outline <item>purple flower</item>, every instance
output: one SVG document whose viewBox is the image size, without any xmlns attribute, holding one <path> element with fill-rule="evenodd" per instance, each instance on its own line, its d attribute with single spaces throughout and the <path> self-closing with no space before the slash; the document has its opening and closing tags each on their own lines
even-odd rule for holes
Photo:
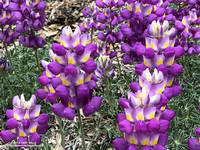
<svg viewBox="0 0 200 150">
<path fill-rule="evenodd" d="M 147 67 L 142 64 L 137 64 L 135 67 L 135 72 L 139 74 L 143 74 L 142 73 L 146 68 Z"/>
<path fill-rule="evenodd" d="M 120 13 L 121 16 L 126 19 L 130 19 L 131 17 L 131 12 L 127 10 L 122 10 Z"/>
<path fill-rule="evenodd" d="M 63 112 L 65 108 L 66 107 L 62 104 L 58 103 L 54 104 L 51 106 L 51 109 L 57 116 L 62 117 L 63 117 Z"/>
<path fill-rule="evenodd" d="M 53 52 L 59 56 L 64 56 L 66 54 L 66 50 L 65 47 L 57 43 L 53 43 L 55 44 L 52 44 L 52 48 Z"/>
<path fill-rule="evenodd" d="M 73 64 L 69 64 L 65 67 L 64 72 L 67 77 L 67 75 L 76 76 L 78 72 L 77 73 L 77 69 L 75 65 Z"/>
<path fill-rule="evenodd" d="M 127 150 L 128 146 L 128 143 L 122 138 L 119 138 L 115 139 L 112 143 L 112 144 L 116 150 Z"/>
<path fill-rule="evenodd" d="M 198 139 L 189 139 L 188 142 L 188 146 L 189 150 L 198 150 L 200 147 L 200 141 L 199 143 Z"/>
<path fill-rule="evenodd" d="M 54 43 L 50 49 L 49 54 L 51 59 L 50 63 L 43 60 L 41 61 L 41 65 L 45 70 L 42 74 L 38 79 L 39 83 L 44 87 L 44 90 L 41 89 L 36 91 L 38 97 L 46 101 L 51 103 L 51 110 L 59 117 L 71 120 L 75 119 L 77 109 L 83 108 L 84 115 L 86 116 L 90 115 L 95 112 L 99 108 L 101 104 L 101 100 L 92 96 L 93 88 L 96 87 L 96 83 L 93 77 L 97 66 L 94 60 L 98 53 L 97 52 L 98 48 L 96 44 L 90 43 L 90 37 L 86 34 L 82 34 L 79 27 L 77 26 L 74 32 L 69 26 L 64 28 L 60 37 L 61 41 L 61 44 Z"/>
<path fill-rule="evenodd" d="M 75 110 L 71 108 L 65 108 L 63 112 L 63 116 L 68 119 L 70 120 L 74 120 L 75 114 Z"/>
<path fill-rule="evenodd" d="M 52 63 L 48 64 L 48 68 L 53 74 L 57 75 L 61 72 L 63 68 L 62 67 L 59 63 L 55 62 L 50 62 Z"/>
<path fill-rule="evenodd" d="M 95 71 L 97 67 L 97 66 L 93 59 L 88 60 L 86 63 L 85 62 L 82 66 L 82 68 L 85 72 L 90 74 L 91 73 Z"/>
<path fill-rule="evenodd" d="M 100 108 L 102 101 L 103 100 L 99 97 L 93 97 L 92 99 L 88 104 L 84 106 L 83 111 L 84 115 L 87 116 L 91 115 L 92 114 Z"/>
<path fill-rule="evenodd" d="M 122 25 L 120 29 L 121 29 L 121 31 L 125 37 L 131 37 L 133 34 L 131 28 L 127 27 L 129 26 L 123 25 Z"/>
<path fill-rule="evenodd" d="M 173 64 L 172 67 L 171 65 L 169 69 L 172 75 L 176 76 L 183 72 L 183 68 L 182 65 L 177 64 Z"/>
<path fill-rule="evenodd" d="M 138 92 L 136 91 L 140 90 L 140 88 L 139 83 L 135 82 L 131 82 L 130 85 L 130 89 L 131 87 L 132 92 Z"/>
<path fill-rule="evenodd" d="M 195 133 L 197 138 L 200 138 L 200 128 L 196 128 Z"/>
<path fill-rule="evenodd" d="M 115 140 L 113 146 L 116 148 L 114 149 L 123 148 L 126 142 L 130 145 L 138 146 L 144 149 L 150 149 L 152 148 L 157 149 L 162 148 L 160 149 L 165 149 L 166 141 L 166 136 L 162 136 L 168 131 L 170 121 L 176 114 L 172 111 L 165 108 L 167 104 L 165 101 L 169 100 L 163 95 L 166 89 L 165 84 L 167 80 L 162 73 L 155 68 L 152 74 L 148 68 L 143 71 L 139 77 L 139 84 L 132 82 L 133 88 L 132 92 L 128 92 L 128 99 L 122 98 L 118 99 L 119 104 L 121 105 L 125 112 L 124 114 L 119 114 L 117 119 L 118 123 L 119 130 L 124 134 L 124 140 L 120 139 L 124 143 L 115 143 Z M 124 148 L 127 149 L 131 146 Z M 172 93 L 173 97 L 174 95 L 173 91 Z M 136 147 L 130 147 L 134 149 Z M 157 107 L 161 105 L 161 107 Z"/>
</svg>

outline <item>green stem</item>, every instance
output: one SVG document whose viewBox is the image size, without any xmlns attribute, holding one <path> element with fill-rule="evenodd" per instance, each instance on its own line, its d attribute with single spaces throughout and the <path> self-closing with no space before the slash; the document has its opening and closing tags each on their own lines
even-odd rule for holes
<svg viewBox="0 0 200 150">
<path fill-rule="evenodd" d="M 15 50 L 17 50 L 17 47 L 14 41 L 13 46 L 14 44 L 14 49 L 13 49 L 11 54 L 13 57 Z"/>
<path fill-rule="evenodd" d="M 11 62 L 10 52 L 8 51 L 7 44 L 4 43 L 3 45 L 6 52 L 6 55 L 10 62 Z"/>
<path fill-rule="evenodd" d="M 120 71 L 120 77 L 122 73 L 122 72 L 120 63 L 118 55 L 118 52 L 116 56 L 116 57 L 118 65 L 119 73 Z M 115 47 L 114 44 L 112 45 L 115 52 L 117 52 Z"/>
<path fill-rule="evenodd" d="M 39 71 L 40 69 L 39 61 L 38 54 L 38 49 L 36 48 L 33 50 L 35 51 L 35 55 L 36 61 L 38 68 Z"/>
<path fill-rule="evenodd" d="M 105 78 L 106 82 L 106 99 L 111 108 L 113 108 L 113 103 L 111 102 L 109 96 L 110 98 L 110 82 L 108 77 Z"/>
<path fill-rule="evenodd" d="M 117 58 L 118 66 L 120 74 L 121 77 L 122 72 L 120 63 L 118 55 L 115 57 Z"/>
<path fill-rule="evenodd" d="M 78 122 L 80 133 L 80 134 L 82 141 L 82 150 L 86 150 L 85 137 L 83 128 L 83 124 L 80 112 L 80 109 L 78 109 Z"/>
<path fill-rule="evenodd" d="M 91 43 L 93 43 L 93 38 L 94 30 L 92 28 L 91 33 Z"/>
<path fill-rule="evenodd" d="M 59 126 L 60 131 L 59 129 L 59 131 L 61 136 L 61 144 L 64 149 L 65 147 L 65 136 L 63 126 L 63 122 L 61 118 L 57 116 L 57 118 L 56 116 Z"/>
</svg>

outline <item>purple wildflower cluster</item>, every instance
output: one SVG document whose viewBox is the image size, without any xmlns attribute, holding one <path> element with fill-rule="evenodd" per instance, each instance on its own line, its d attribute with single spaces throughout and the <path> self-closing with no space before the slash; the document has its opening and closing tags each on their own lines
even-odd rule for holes
<svg viewBox="0 0 200 150">
<path fill-rule="evenodd" d="M 113 44 L 121 41 L 122 36 L 121 38 L 122 33 L 118 31 L 114 31 L 114 29 L 118 27 L 124 20 L 116 11 L 116 7 L 118 9 L 120 9 L 124 4 L 123 0 L 118 0 L 116 1 L 112 0 L 100 1 L 102 0 L 97 0 L 96 3 L 96 5 L 94 4 L 93 3 L 91 8 L 87 8 L 84 10 L 83 11 L 83 15 L 87 18 L 89 18 L 84 23 L 80 25 L 81 28 L 84 32 L 89 30 L 93 30 L 98 32 L 97 35 L 99 40 L 103 41 L 107 43 Z M 88 21 L 89 19 L 89 23 Z"/>
<path fill-rule="evenodd" d="M 189 55 L 198 54 L 200 53 L 200 47 L 197 43 L 193 42 L 196 41 L 200 39 L 200 31 L 198 27 L 195 26 L 200 24 L 200 20 L 197 16 L 197 11 L 194 7 L 193 9 L 191 9 L 187 15 L 183 16 L 182 21 L 177 21 L 175 22 L 175 26 L 178 30 L 178 35 L 180 35 L 180 38 L 176 41 L 177 43 L 175 44 L 178 44 L 182 46 L 187 52 Z"/>
<path fill-rule="evenodd" d="M 134 149 L 153 149 L 164 150 L 167 143 L 167 131 L 169 127 L 170 121 L 175 115 L 175 113 L 167 107 L 168 101 L 173 97 L 177 96 L 181 92 L 181 88 L 175 80 L 175 77 L 180 74 L 183 70 L 182 66 L 176 63 L 175 59 L 180 58 L 184 53 L 184 49 L 180 46 L 175 46 L 176 38 L 176 28 L 170 28 L 168 18 L 162 16 L 158 7 L 153 15 L 156 14 L 155 18 L 150 21 L 152 23 L 145 22 L 148 26 L 143 28 L 139 34 L 137 28 L 134 32 L 131 26 L 131 21 L 130 22 L 130 26 L 125 26 L 128 24 L 124 24 L 125 28 L 129 29 L 130 38 L 127 36 L 128 42 L 122 44 L 122 50 L 127 54 L 122 58 L 125 64 L 133 62 L 135 58 L 140 62 L 142 59 L 142 62 L 135 66 L 135 70 L 139 75 L 139 83 L 131 83 L 132 92 L 128 92 L 128 99 L 119 99 L 119 102 L 125 110 L 125 114 L 118 114 L 118 125 L 121 132 L 124 133 L 124 138 L 119 138 L 113 141 L 115 149 L 123 150 Z M 131 11 L 134 11 L 136 16 L 148 16 L 153 11 L 151 5 L 148 7 L 148 11 L 142 7 L 144 5 L 135 1 L 134 6 L 131 2 Z M 161 6 L 161 4 L 157 4 L 156 7 Z M 146 17 L 146 19 L 151 19 L 151 17 Z M 137 19 L 132 19 L 134 17 L 130 18 L 134 21 Z M 135 27 L 136 22 L 132 26 Z M 153 70 L 153 74 L 149 73 Z M 136 37 L 135 40 L 131 37 Z M 141 17 L 142 22 L 144 21 Z"/>
<path fill-rule="evenodd" d="M 178 46 L 174 47 L 174 45 L 176 37 L 174 33 L 175 29 L 173 28 L 169 29 L 169 22 L 165 20 L 161 24 L 160 21 L 154 21 L 149 25 L 147 35 L 145 38 L 146 45 L 145 48 L 142 44 L 138 44 L 136 48 L 136 52 L 141 55 L 143 59 L 142 63 L 136 65 L 135 68 L 136 73 L 140 74 L 142 73 L 144 69 L 149 68 L 151 69 L 156 68 L 160 71 L 162 71 L 164 75 L 168 77 L 169 82 L 169 86 L 173 84 L 174 77 L 178 75 L 183 71 L 183 67 L 181 65 L 177 64 L 175 60 L 179 58 L 184 55 L 184 49 L 180 46 Z"/>
<path fill-rule="evenodd" d="M 42 0 L 3 0 L 1 1 L 0 2 L 0 25 L 1 29 L 0 34 L 0 40 L 4 43 L 9 44 L 13 43 L 15 39 L 19 39 L 20 43 L 27 47 L 35 48 L 39 48 L 43 47 L 46 42 L 43 38 L 36 35 L 35 31 L 41 30 L 44 25 L 45 21 L 45 12 L 46 2 Z"/>
<path fill-rule="evenodd" d="M 154 21 L 148 26 L 148 30 L 147 35 L 145 38 L 146 43 L 145 48 L 142 44 L 138 43 L 136 51 L 143 59 L 142 63 L 136 65 L 135 70 L 139 75 L 139 83 L 132 83 L 130 88 L 134 91 L 128 94 L 128 100 L 124 99 L 120 99 L 119 102 L 125 110 L 125 115 L 118 115 L 118 124 L 120 131 L 125 132 L 125 139 L 117 139 L 112 143 L 116 149 L 122 150 L 122 149 L 126 150 L 131 148 L 134 149 L 153 149 L 164 150 L 167 142 L 167 132 L 169 125 L 170 121 L 175 115 L 175 113 L 167 107 L 168 102 L 172 97 L 176 97 L 181 92 L 181 88 L 175 80 L 175 77 L 180 74 L 183 70 L 182 66 L 176 63 L 175 59 L 180 57 L 184 54 L 184 50 L 180 47 L 174 47 L 175 37 L 173 28 L 169 29 L 169 23 L 166 19 L 163 22 L 159 21 Z M 154 70 L 151 76 L 151 70 Z M 118 144 L 120 140 L 121 144 Z"/>
<path fill-rule="evenodd" d="M 19 145 L 24 146 L 28 144 L 40 144 L 41 142 L 41 135 L 47 132 L 48 128 L 48 124 L 49 116 L 46 114 L 40 114 L 41 106 L 36 104 L 36 99 L 35 95 L 32 95 L 31 99 L 28 101 L 26 101 L 23 94 L 22 94 L 20 98 L 18 97 L 20 96 L 15 96 L 13 99 L 13 109 L 9 109 L 6 111 L 6 115 L 8 119 L 6 123 L 7 130 L 4 130 L 0 132 L 0 136 L 2 140 L 6 143 L 10 142 L 14 140 L 17 140 Z"/>
<path fill-rule="evenodd" d="M 124 98 L 120 98 L 118 101 L 121 106 L 124 109 L 125 113 L 118 114 L 117 118 L 118 124 L 120 131 L 124 134 L 124 138 L 118 138 L 113 141 L 113 144 L 116 150 L 139 150 L 137 149 L 146 150 L 165 150 L 165 146 L 167 143 L 167 131 L 169 127 L 171 120 L 175 117 L 175 112 L 171 110 L 167 107 L 167 103 L 169 100 L 168 96 L 166 92 L 166 86 L 168 81 L 166 77 L 164 76 L 162 72 L 155 69 L 153 73 L 150 73 L 149 69 L 146 69 L 140 77 L 139 75 L 139 83 L 135 82 L 130 84 L 131 92 L 128 92 L 128 99 Z M 180 90 L 176 87 L 173 87 L 174 91 L 178 92 Z"/>
<path fill-rule="evenodd" d="M 100 47 L 99 51 L 106 50 L 104 53 L 112 58 L 116 56 L 117 54 L 116 48 L 117 46 L 116 44 L 121 42 L 123 40 L 123 36 L 122 33 L 119 28 L 121 23 L 125 20 L 121 17 L 121 15 L 116 11 L 121 9 L 124 4 L 123 0 L 107 0 L 105 1 L 97 0 L 95 5 L 93 2 L 92 6 L 87 8 L 83 10 L 83 14 L 87 19 L 80 26 L 82 31 L 87 32 L 85 31 L 89 32 L 97 37 L 99 41 L 98 42 L 100 46 L 98 47 Z"/>
<path fill-rule="evenodd" d="M 199 46 L 195 43 L 188 39 L 199 40 L 199 28 L 194 25 L 199 25 L 199 20 L 197 14 L 197 9 L 193 8 L 188 10 L 189 9 L 184 8 L 184 12 L 179 10 L 176 10 L 168 6 L 174 2 L 172 1 L 159 1 L 144 1 L 140 2 L 136 1 L 127 1 L 127 8 L 121 11 L 122 17 L 128 21 L 122 24 L 124 32 L 128 34 L 123 34 L 125 39 L 121 47 L 122 53 L 124 53 L 123 60 L 124 64 L 131 64 L 135 60 L 141 59 L 142 54 L 141 56 L 140 49 L 143 48 L 139 45 L 145 45 L 146 38 L 148 35 L 148 30 L 149 32 L 148 26 L 154 21 L 159 21 L 164 22 L 164 20 L 170 22 L 168 23 L 174 25 L 174 28 L 170 36 L 178 35 L 174 42 L 174 47 L 180 46 L 191 55 L 192 54 L 199 54 Z"/>
<path fill-rule="evenodd" d="M 73 120 L 75 116 L 75 111 L 80 108 L 83 108 L 83 114 L 86 116 L 90 115 L 96 111 L 100 107 L 102 99 L 99 97 L 92 97 L 93 90 L 96 86 L 96 79 L 93 74 L 97 67 L 93 57 L 95 56 L 98 47 L 94 44 L 90 43 L 90 37 L 86 34 L 82 34 L 78 26 L 73 33 L 72 29 L 69 27 L 65 27 L 62 32 L 60 38 L 61 44 L 56 43 L 52 44 L 52 48 L 49 53 L 51 58 L 51 62 L 41 61 L 42 66 L 45 70 L 42 74 L 38 79 L 38 81 L 45 89 L 40 89 L 36 91 L 38 98 L 44 99 L 48 102 L 52 103 L 51 109 L 54 113 L 60 117 L 70 119 L 68 120 Z"/>
</svg>

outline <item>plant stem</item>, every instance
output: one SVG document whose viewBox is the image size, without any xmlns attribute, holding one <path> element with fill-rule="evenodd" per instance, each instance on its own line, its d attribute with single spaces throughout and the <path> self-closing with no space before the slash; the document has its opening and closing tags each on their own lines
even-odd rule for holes
<svg viewBox="0 0 200 150">
<path fill-rule="evenodd" d="M 91 33 L 91 43 L 93 43 L 93 38 L 94 30 L 92 28 Z"/>
<path fill-rule="evenodd" d="M 80 109 L 78 109 L 78 121 L 80 133 L 81 135 L 80 134 L 82 141 L 82 150 L 86 150 L 85 137 L 84 133 L 82 120 L 80 112 Z"/>
<path fill-rule="evenodd" d="M 38 49 L 36 48 L 34 48 L 36 61 L 39 71 L 40 69 L 39 61 L 38 54 Z"/>
<path fill-rule="evenodd" d="M 8 51 L 7 44 L 4 43 L 3 45 L 6 52 L 6 55 L 10 62 L 11 62 L 10 52 Z"/>
<path fill-rule="evenodd" d="M 15 50 L 17 50 L 17 46 L 16 46 L 15 42 L 13 43 L 14 47 L 14 51 L 13 49 L 11 55 L 14 55 Z"/>
<path fill-rule="evenodd" d="M 65 147 L 65 137 L 63 127 L 63 122 L 61 118 L 57 116 L 56 116 L 59 126 L 60 132 L 59 130 L 61 137 L 61 144 L 64 149 Z"/>
<path fill-rule="evenodd" d="M 120 74 L 121 76 L 122 72 L 121 67 L 118 55 L 118 52 L 116 56 L 117 61 Z M 114 44 L 112 45 L 115 52 L 116 52 L 116 49 Z"/>
<path fill-rule="evenodd" d="M 120 74 L 120 77 L 122 72 L 121 68 L 119 58 L 117 54 L 116 59 L 117 57 L 118 66 Z"/>
<path fill-rule="evenodd" d="M 105 97 L 107 101 L 111 108 L 113 108 L 113 104 L 110 99 L 110 93 L 111 95 L 110 91 L 111 93 L 110 88 L 110 84 L 109 77 L 107 77 L 105 78 L 106 82 L 105 81 L 106 84 L 106 88 L 105 86 L 106 92 L 105 91 L 106 96 Z"/>
</svg>

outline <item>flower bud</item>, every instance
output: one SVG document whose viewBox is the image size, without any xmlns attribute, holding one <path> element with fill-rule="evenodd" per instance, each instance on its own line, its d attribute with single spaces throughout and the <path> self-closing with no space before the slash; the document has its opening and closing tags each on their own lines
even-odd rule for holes
<svg viewBox="0 0 200 150">
<path fill-rule="evenodd" d="M 66 50 L 65 47 L 59 44 L 55 43 L 53 43 L 51 49 L 52 47 L 53 52 L 59 56 L 64 56 L 66 54 Z"/>
<path fill-rule="evenodd" d="M 83 107 L 83 114 L 86 116 L 88 116 L 92 114 L 100 108 L 102 101 L 103 100 L 99 97 L 93 97 L 90 102 Z"/>
<path fill-rule="evenodd" d="M 36 96 L 40 98 L 41 99 L 45 99 L 47 96 L 47 92 L 43 89 L 39 89 L 37 90 L 36 91 Z"/>
<path fill-rule="evenodd" d="M 63 69 L 61 65 L 58 63 L 54 61 L 48 64 L 48 68 L 53 74 L 58 75 L 62 70 Z"/>
<path fill-rule="evenodd" d="M 46 133 L 48 131 L 48 127 L 49 127 L 47 123 L 43 124 L 39 124 L 37 128 L 37 133 L 42 134 Z"/>
<path fill-rule="evenodd" d="M 122 132 L 129 134 L 131 134 L 133 131 L 133 127 L 129 121 L 128 120 L 124 120 L 118 123 L 120 124 L 117 126 L 119 126 L 119 130 Z"/>
<path fill-rule="evenodd" d="M 185 26 L 182 24 L 183 23 L 178 20 L 176 20 L 175 22 L 175 26 L 178 30 L 182 30 L 181 31 L 185 29 Z"/>
<path fill-rule="evenodd" d="M 65 108 L 63 114 L 64 117 L 70 120 L 74 120 L 75 114 L 75 113 L 74 109 L 70 108 Z"/>
<path fill-rule="evenodd" d="M 176 58 L 179 58 L 184 55 L 184 49 L 180 46 L 176 46 L 178 47 L 174 47 L 175 54 Z"/>
<path fill-rule="evenodd" d="M 130 11 L 125 9 L 125 10 L 120 11 L 120 15 L 125 19 L 130 19 L 131 17 L 131 12 Z"/>
<path fill-rule="evenodd" d="M 33 133 L 29 136 L 31 137 L 29 138 L 31 143 L 40 144 L 41 142 L 41 136 L 36 132 L 37 133 Z"/>
<path fill-rule="evenodd" d="M 56 95 L 58 95 L 61 99 L 65 99 L 68 98 L 69 94 L 69 89 L 63 85 L 59 85 L 56 89 L 55 92 L 56 90 Z"/>
<path fill-rule="evenodd" d="M 118 123 L 126 119 L 126 117 L 124 113 L 120 113 L 118 114 L 117 115 L 117 121 Z"/>
<path fill-rule="evenodd" d="M 7 120 L 6 125 L 7 128 L 10 129 L 17 128 L 18 126 L 18 121 L 14 118 L 9 118 L 11 119 Z"/>
<path fill-rule="evenodd" d="M 65 106 L 63 104 L 59 103 L 55 104 L 54 103 L 51 107 L 51 109 L 57 116 L 62 117 L 63 117 L 63 112 L 65 108 Z"/>
<path fill-rule="evenodd" d="M 196 133 L 196 137 L 199 138 L 200 138 L 200 128 L 196 128 L 195 133 Z"/>
<path fill-rule="evenodd" d="M 139 64 L 135 65 L 135 72 L 138 74 L 142 74 L 142 73 L 147 67 L 143 64 Z"/>
<path fill-rule="evenodd" d="M 149 121 L 147 125 L 148 131 L 157 132 L 159 130 L 160 126 L 159 121 L 155 119 L 153 119 Z"/>
<path fill-rule="evenodd" d="M 26 129 L 28 129 L 30 126 L 30 120 L 24 119 L 22 122 L 23 127 Z"/>
<path fill-rule="evenodd" d="M 165 120 L 161 120 L 159 121 L 160 125 L 159 131 L 163 133 L 167 132 L 168 129 L 170 124 L 169 121 Z"/>
<path fill-rule="evenodd" d="M 153 49 L 151 48 L 147 48 L 145 51 L 144 55 L 146 56 L 144 57 L 150 58 L 154 58 L 155 54 Z"/>
<path fill-rule="evenodd" d="M 176 76 L 183 72 L 183 68 L 182 65 L 176 64 L 174 64 L 170 66 L 169 71 L 170 71 L 172 75 Z"/>
<path fill-rule="evenodd" d="M 77 97 L 80 99 L 88 99 L 91 93 L 90 94 L 90 89 L 84 84 L 80 85 L 77 89 Z"/>
<path fill-rule="evenodd" d="M 38 118 L 38 123 L 41 124 L 47 123 L 49 121 L 49 117 L 48 114 L 42 113 L 44 114 L 40 114 L 40 116 Z"/>
<path fill-rule="evenodd" d="M 13 133 L 9 130 L 3 130 L 5 131 L 1 131 L 0 134 L 1 139 L 6 143 L 10 142 L 16 138 L 16 134 Z"/>
<path fill-rule="evenodd" d="M 133 93 L 134 91 L 134 93 L 137 92 L 139 89 L 140 91 L 140 86 L 138 82 L 131 82 L 130 85 L 130 87 Z"/>
<path fill-rule="evenodd" d="M 64 70 L 65 76 L 71 75 L 72 76 L 76 76 L 77 74 L 77 70 L 76 65 L 70 64 L 68 64 L 65 68 Z"/>
<path fill-rule="evenodd" d="M 8 118 L 12 118 L 13 116 L 13 110 L 11 109 L 7 109 L 6 111 L 6 115 Z"/>
<path fill-rule="evenodd" d="M 161 117 L 161 119 L 169 120 L 169 121 L 173 119 L 175 116 L 176 115 L 174 111 L 167 109 L 166 110 L 162 112 Z"/>
<path fill-rule="evenodd" d="M 97 66 L 93 59 L 89 59 L 86 63 L 82 64 L 81 67 L 85 72 L 89 74 L 95 71 L 97 67 Z"/>
<path fill-rule="evenodd" d="M 128 100 L 124 98 L 120 98 L 118 101 L 118 102 L 121 106 L 123 108 L 129 108 L 130 106 L 129 101 Z"/>
<path fill-rule="evenodd" d="M 43 86 L 45 86 L 49 84 L 50 82 L 50 80 L 47 76 L 43 75 L 39 77 L 38 80 L 39 84 Z"/>
<path fill-rule="evenodd" d="M 144 121 L 140 121 L 140 120 L 136 122 L 135 126 L 135 130 L 138 132 L 147 132 L 147 126 L 145 122 Z"/>
<path fill-rule="evenodd" d="M 133 61 L 129 55 L 124 55 L 122 59 L 123 63 L 126 64 L 131 64 Z"/>
<path fill-rule="evenodd" d="M 115 139 L 112 143 L 112 144 L 116 150 L 127 150 L 127 149 L 129 145 L 123 138 L 119 138 Z"/>
</svg>

